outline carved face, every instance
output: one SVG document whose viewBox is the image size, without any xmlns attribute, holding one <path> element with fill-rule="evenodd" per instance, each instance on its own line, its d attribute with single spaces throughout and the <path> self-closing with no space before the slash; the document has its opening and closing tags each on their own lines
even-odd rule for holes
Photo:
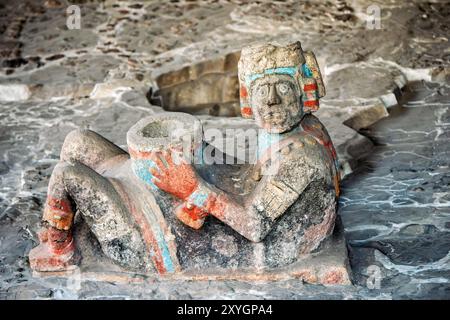
<svg viewBox="0 0 450 320">
<path fill-rule="evenodd" d="M 259 126 L 272 133 L 282 133 L 291 129 L 301 120 L 303 113 L 300 101 L 301 94 L 298 90 L 295 84 L 295 80 L 289 75 L 267 75 L 252 82 L 250 93 L 250 101 L 255 117 L 256 122 Z"/>
</svg>

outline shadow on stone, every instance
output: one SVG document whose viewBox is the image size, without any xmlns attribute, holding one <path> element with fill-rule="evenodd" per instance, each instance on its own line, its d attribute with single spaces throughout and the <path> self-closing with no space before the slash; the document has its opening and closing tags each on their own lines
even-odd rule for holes
<svg viewBox="0 0 450 320">
<path fill-rule="evenodd" d="M 184 112 L 197 115 L 228 116 L 237 116 L 240 114 L 239 103 L 239 86 L 237 72 L 237 64 L 240 56 L 240 52 L 233 52 L 214 60 L 209 60 L 196 64 L 184 67 L 184 68 L 159 75 L 156 79 L 158 88 L 155 92 L 152 87 L 146 96 L 151 104 L 160 106 L 167 111 L 173 111 Z"/>
</svg>

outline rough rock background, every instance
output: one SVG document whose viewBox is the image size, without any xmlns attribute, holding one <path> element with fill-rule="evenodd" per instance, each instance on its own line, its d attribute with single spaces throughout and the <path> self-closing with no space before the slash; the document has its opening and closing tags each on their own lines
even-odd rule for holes
<svg viewBox="0 0 450 320">
<path fill-rule="evenodd" d="M 156 1 L 67 1 L 63 0 L 21 1 L 1 0 L 0 5 L 0 182 L 0 299 L 49 298 L 150 298 L 173 299 L 183 298 L 330 299 L 450 299 L 450 143 L 449 30 L 450 6 L 448 1 L 307 1 L 300 3 L 296 1 L 173 1 L 162 4 Z M 83 275 L 65 279 L 44 279 L 32 277 L 27 260 L 28 251 L 34 246 L 49 176 L 56 162 L 65 135 L 76 127 L 88 127 L 124 147 L 126 130 L 138 120 L 152 112 L 164 112 L 160 107 L 151 105 L 145 97 L 157 76 L 208 60 L 219 59 L 253 41 L 275 41 L 283 43 L 300 40 L 304 48 L 316 53 L 324 75 L 327 93 L 317 114 L 327 127 L 339 153 L 345 178 L 339 212 L 342 218 L 348 242 L 355 286 L 349 287 L 328 287 L 304 284 L 292 280 L 273 283 L 249 283 L 233 281 L 209 282 L 138 281 L 133 284 L 104 281 Z M 244 119 L 202 115 L 205 126 L 224 128 L 249 125 Z M 81 10 L 81 30 L 67 30 L 66 9 L 71 4 L 78 4 Z M 381 7 L 381 29 L 367 30 L 366 21 L 370 4 Z"/>
</svg>

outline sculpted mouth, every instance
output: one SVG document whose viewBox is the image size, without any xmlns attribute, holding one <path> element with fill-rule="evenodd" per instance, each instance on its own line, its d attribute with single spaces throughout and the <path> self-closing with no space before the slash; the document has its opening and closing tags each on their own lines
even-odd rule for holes
<svg viewBox="0 0 450 320">
<path fill-rule="evenodd" d="M 262 116 L 264 120 L 283 120 L 286 116 L 285 112 L 281 111 L 271 111 L 263 114 L 263 116 Z"/>
</svg>

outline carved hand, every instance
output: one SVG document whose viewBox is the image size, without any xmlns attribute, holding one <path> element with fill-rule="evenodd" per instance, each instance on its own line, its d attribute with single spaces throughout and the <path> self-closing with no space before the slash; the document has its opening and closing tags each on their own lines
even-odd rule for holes
<svg viewBox="0 0 450 320">
<path fill-rule="evenodd" d="M 151 168 L 150 171 L 154 177 L 152 181 L 158 188 L 179 198 L 185 200 L 192 194 L 199 184 L 199 179 L 193 167 L 180 157 L 178 163 L 174 163 L 171 152 L 165 151 L 154 153 L 151 158 L 158 168 Z"/>
<path fill-rule="evenodd" d="M 171 194 L 185 201 L 187 201 L 176 209 L 175 213 L 179 220 L 191 227 L 195 229 L 201 228 L 208 213 L 201 209 L 191 204 L 188 199 L 191 194 L 196 190 L 199 184 L 199 180 L 192 166 L 180 159 L 178 163 L 174 163 L 171 153 L 166 151 L 154 154 L 152 158 L 158 169 L 152 168 L 150 171 L 153 176 L 153 183 L 162 190 Z"/>
</svg>

